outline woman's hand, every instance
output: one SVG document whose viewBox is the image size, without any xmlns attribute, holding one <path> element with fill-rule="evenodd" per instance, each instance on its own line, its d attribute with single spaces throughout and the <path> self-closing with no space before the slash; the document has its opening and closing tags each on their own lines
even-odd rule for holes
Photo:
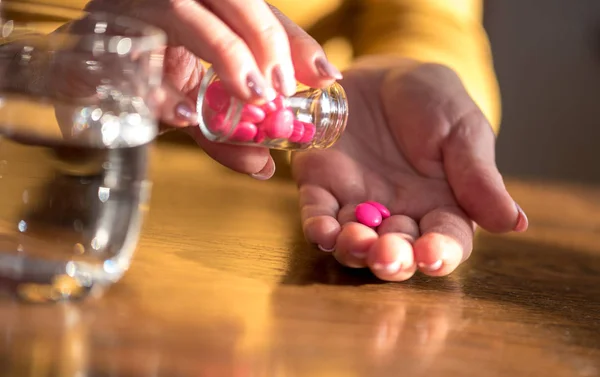
<svg viewBox="0 0 600 377">
<path fill-rule="evenodd" d="M 297 80 L 312 87 L 324 87 L 341 78 L 341 74 L 328 62 L 322 49 L 312 38 L 278 11 L 261 0 L 92 0 L 85 9 L 89 11 L 102 11 L 134 17 L 161 28 L 167 33 L 169 46 L 165 53 L 165 72 L 166 84 L 160 99 L 163 104 L 160 116 L 163 122 L 176 127 L 194 126 L 197 122 L 195 110 L 195 99 L 203 71 L 200 59 L 211 63 L 225 86 L 235 96 L 247 102 L 259 102 L 272 99 L 277 92 L 286 95 L 294 94 Z M 218 144 L 210 142 L 192 127 L 188 130 L 203 149 L 216 160 L 236 171 L 252 174 L 261 179 L 269 178 L 274 172 L 275 167 L 268 150 L 264 148 Z"/>
<path fill-rule="evenodd" d="M 342 84 L 348 94 L 350 114 L 346 132 L 333 148 L 323 151 L 308 151 L 295 154 L 292 160 L 293 173 L 299 185 L 302 222 L 307 239 L 325 251 L 331 251 L 342 264 L 354 268 L 368 267 L 382 280 L 399 281 L 409 279 L 418 269 L 431 276 L 446 276 L 468 258 L 471 253 L 475 223 L 492 232 L 525 231 L 528 225 L 527 219 L 506 190 L 495 162 L 495 135 L 484 116 L 469 96 L 455 73 L 446 67 L 395 58 L 371 58 L 345 72 Z M 375 230 L 355 222 L 354 211 L 356 205 L 367 200 L 375 200 L 387 206 L 393 214 Z"/>
</svg>

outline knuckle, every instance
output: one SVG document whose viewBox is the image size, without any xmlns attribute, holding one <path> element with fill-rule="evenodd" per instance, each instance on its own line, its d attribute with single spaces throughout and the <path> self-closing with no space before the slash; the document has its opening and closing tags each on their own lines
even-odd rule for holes
<svg viewBox="0 0 600 377">
<path fill-rule="evenodd" d="M 214 54 L 223 59 L 231 58 L 239 54 L 242 49 L 246 48 L 244 42 L 237 36 L 233 34 L 226 34 L 224 35 L 218 35 L 210 42 L 210 46 Z"/>
<path fill-rule="evenodd" d="M 281 45 L 285 45 L 287 42 L 287 35 L 285 31 L 281 25 L 280 26 L 276 20 L 274 22 L 261 25 L 254 32 L 254 37 L 262 41 L 270 48 L 280 48 Z"/>
<path fill-rule="evenodd" d="M 488 139 L 493 140 L 495 136 L 491 127 L 484 114 L 473 104 L 470 108 L 458 116 L 451 123 L 452 130 L 449 136 L 462 140 L 477 140 Z"/>
</svg>

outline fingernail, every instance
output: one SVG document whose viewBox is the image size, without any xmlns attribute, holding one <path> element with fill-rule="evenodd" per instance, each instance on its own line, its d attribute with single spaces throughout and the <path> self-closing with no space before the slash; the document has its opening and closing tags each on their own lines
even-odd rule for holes
<svg viewBox="0 0 600 377">
<path fill-rule="evenodd" d="M 514 228 L 515 233 L 516 232 L 523 232 L 527 230 L 528 226 L 528 220 L 527 216 L 520 206 L 516 203 L 515 204 L 517 208 L 518 212 L 517 222 Z"/>
<path fill-rule="evenodd" d="M 372 266 L 374 270 L 388 274 L 394 274 L 398 272 L 401 268 L 402 267 L 402 263 L 398 260 L 391 263 L 386 264 L 380 263 L 376 263 Z"/>
<path fill-rule="evenodd" d="M 351 251 L 350 254 L 356 258 L 359 259 L 364 259 L 366 257 L 366 253 L 365 252 L 357 251 Z"/>
<path fill-rule="evenodd" d="M 295 94 L 296 90 L 296 83 L 293 72 L 284 72 L 283 68 L 279 64 L 273 69 L 272 73 L 274 88 L 278 91 L 285 96 L 291 96 Z"/>
<path fill-rule="evenodd" d="M 253 96 L 256 97 L 261 98 L 269 102 L 275 99 L 276 93 L 274 89 L 268 87 L 265 83 L 263 79 L 256 73 L 253 72 L 248 74 L 247 79 L 247 86 L 250 90 Z"/>
<path fill-rule="evenodd" d="M 274 161 L 270 158 L 269 159 L 267 163 L 263 168 L 262 170 L 256 173 L 250 175 L 254 178 L 260 180 L 267 180 L 271 178 L 274 174 L 276 169 Z"/>
<path fill-rule="evenodd" d="M 198 115 L 190 106 L 185 103 L 182 102 L 177 105 L 175 109 L 175 112 L 178 117 L 187 121 L 191 123 L 192 124 L 196 124 L 198 121 Z"/>
<path fill-rule="evenodd" d="M 335 245 L 333 248 L 329 249 L 322 247 L 324 246 L 318 245 L 319 250 L 323 251 L 324 252 L 330 253 L 334 251 L 335 249 Z"/>
<path fill-rule="evenodd" d="M 443 263 L 443 259 L 440 259 L 435 262 L 431 264 L 419 263 L 418 264 L 419 269 L 423 271 L 430 272 L 434 272 L 438 270 L 442 267 Z"/>
<path fill-rule="evenodd" d="M 318 57 L 314 63 L 320 75 L 326 78 L 333 78 L 339 80 L 343 78 L 343 74 L 324 57 Z"/>
</svg>

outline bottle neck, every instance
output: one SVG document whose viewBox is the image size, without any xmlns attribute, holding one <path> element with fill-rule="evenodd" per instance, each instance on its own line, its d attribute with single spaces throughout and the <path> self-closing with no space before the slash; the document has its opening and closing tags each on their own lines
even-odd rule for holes
<svg viewBox="0 0 600 377">
<path fill-rule="evenodd" d="M 312 148 L 323 149 L 328 148 L 334 144 L 344 132 L 347 123 L 348 113 L 348 104 L 346 94 L 344 90 L 340 84 L 336 83 L 324 89 L 308 89 L 297 92 L 294 96 L 288 98 L 288 104 L 297 116 L 298 120 L 305 122 L 312 123 L 316 126 L 316 133 L 312 143 Z"/>
</svg>

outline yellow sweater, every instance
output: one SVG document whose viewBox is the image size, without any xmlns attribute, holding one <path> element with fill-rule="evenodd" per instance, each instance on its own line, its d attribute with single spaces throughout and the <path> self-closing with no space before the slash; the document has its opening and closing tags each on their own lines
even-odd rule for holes
<svg viewBox="0 0 600 377">
<path fill-rule="evenodd" d="M 493 67 L 489 43 L 482 25 L 482 0 L 301 0 L 274 0 L 270 2 L 308 31 L 323 44 L 331 61 L 342 69 L 347 67 L 355 57 L 373 54 L 395 54 L 423 61 L 442 63 L 454 69 L 462 79 L 469 92 L 497 132 L 500 121 L 500 100 L 499 91 Z M 40 8 L 35 6 L 36 14 L 32 14 L 33 7 L 30 3 L 56 4 L 81 10 L 86 0 L 3 0 L 2 4 L 8 17 L 29 21 L 40 29 L 50 30 L 69 17 L 68 12 L 62 12 L 58 17 L 50 12 L 45 16 L 40 16 Z"/>
</svg>

